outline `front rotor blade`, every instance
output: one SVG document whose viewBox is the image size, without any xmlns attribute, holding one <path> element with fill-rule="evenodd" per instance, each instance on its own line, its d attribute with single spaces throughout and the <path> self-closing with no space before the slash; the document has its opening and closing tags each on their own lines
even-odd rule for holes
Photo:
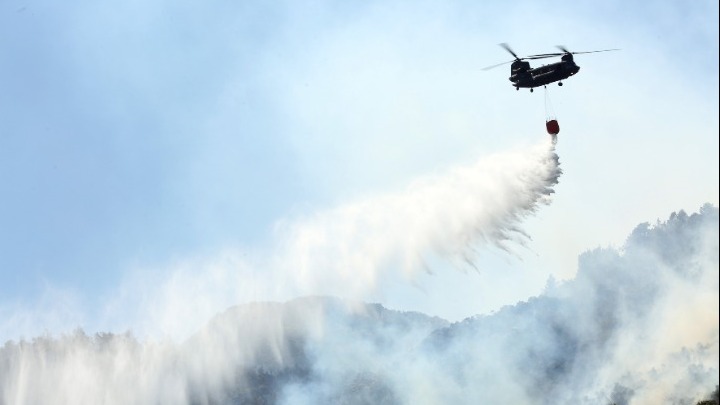
<svg viewBox="0 0 720 405">
<path fill-rule="evenodd" d="M 564 54 L 556 53 L 558 54 L 553 54 L 537 55 L 529 56 L 521 59 L 533 60 L 538 59 L 540 59 L 551 58 L 559 56 Z"/>
<path fill-rule="evenodd" d="M 505 62 L 490 66 L 480 69 L 483 71 L 486 71 L 509 63 L 516 61 L 514 60 L 510 61 Z"/>
<path fill-rule="evenodd" d="M 519 58 L 515 52 L 511 49 L 507 43 L 500 43 L 499 46 L 503 47 L 503 48 L 517 59 L 519 59 Z"/>
<path fill-rule="evenodd" d="M 542 54 L 530 55 L 520 59 L 540 59 L 544 58 L 555 57 L 563 55 L 563 53 L 548 53 L 546 54 Z"/>
</svg>

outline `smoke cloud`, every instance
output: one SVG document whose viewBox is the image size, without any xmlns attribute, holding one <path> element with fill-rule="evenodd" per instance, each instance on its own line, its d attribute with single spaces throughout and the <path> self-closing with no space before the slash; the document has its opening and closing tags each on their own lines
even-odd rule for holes
<svg viewBox="0 0 720 405">
<path fill-rule="evenodd" d="M 278 226 L 279 246 L 277 258 L 265 262 L 280 269 L 267 276 L 277 284 L 283 275 L 296 292 L 311 294 L 328 288 L 337 298 L 313 296 L 282 302 L 260 302 L 235 306 L 214 317 L 186 339 L 136 338 L 130 333 L 88 335 L 80 330 L 58 336 L 39 336 L 29 340 L 7 341 L 0 350 L 0 404 L 72 403 L 207 404 L 252 403 L 301 404 L 331 403 L 364 404 L 448 403 L 603 404 L 691 404 L 709 394 L 718 380 L 718 209 L 707 205 L 696 214 L 675 213 L 664 223 L 638 225 L 621 249 L 599 248 L 582 254 L 576 278 L 560 284 L 550 281 L 545 293 L 488 315 L 471 317 L 456 323 L 414 312 L 398 312 L 354 299 L 375 288 L 387 273 L 397 271 L 411 278 L 424 269 L 431 254 L 471 265 L 477 250 L 490 245 L 509 250 L 528 239 L 520 227 L 521 220 L 549 198 L 561 172 L 552 143 L 527 150 L 495 156 L 445 175 L 418 181 L 401 193 L 373 198 Z M 216 286 L 227 284 L 224 291 L 234 291 L 247 271 L 229 272 L 237 262 L 220 258 L 203 276 L 176 276 L 162 285 L 146 313 L 188 322 L 219 304 L 206 298 Z M 183 311 L 193 305 L 204 309 L 183 317 Z"/>
<path fill-rule="evenodd" d="M 430 271 L 474 268 L 477 255 L 483 248 L 494 247 L 510 252 L 526 243 L 529 237 L 521 228 L 521 221 L 549 202 L 561 172 L 553 141 L 549 139 L 536 145 L 481 158 L 472 164 L 451 168 L 445 173 L 419 178 L 402 190 L 369 197 L 307 216 L 278 221 L 272 244 L 251 251 L 227 250 L 209 259 L 190 260 L 177 264 L 164 280 L 148 279 L 142 269 L 122 287 L 121 294 L 111 302 L 111 316 L 127 318 L 118 323 L 143 335 L 186 337 L 195 332 L 214 314 L 237 303 L 271 300 L 286 300 L 293 297 L 312 295 L 331 295 L 363 301 L 382 287 L 402 280 L 411 283 L 419 276 Z"/>
</svg>

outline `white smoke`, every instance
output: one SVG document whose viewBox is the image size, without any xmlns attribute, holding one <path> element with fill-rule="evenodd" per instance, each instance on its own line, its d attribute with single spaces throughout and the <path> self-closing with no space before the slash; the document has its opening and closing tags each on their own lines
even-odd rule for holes
<svg viewBox="0 0 720 405">
<path fill-rule="evenodd" d="M 107 309 L 133 314 L 129 327 L 139 326 L 140 331 L 159 329 L 159 335 L 181 336 L 195 330 L 213 314 L 233 303 L 264 300 L 279 296 L 325 293 L 358 299 L 371 292 L 386 274 L 396 272 L 411 278 L 426 268 L 425 257 L 436 256 L 471 266 L 477 249 L 489 244 L 511 251 L 511 243 L 523 244 L 527 237 L 520 228 L 520 221 L 548 200 L 561 173 L 552 140 L 531 148 L 484 158 L 470 166 L 453 168 L 448 174 L 420 179 L 401 192 L 367 199 L 302 219 L 283 222 L 277 226 L 278 244 L 265 260 L 258 260 L 255 266 L 266 266 L 266 272 L 246 268 L 249 262 L 232 253 L 208 262 L 184 264 L 157 287 L 142 278 L 127 283 Z M 320 308 L 289 317 L 284 312 L 262 305 L 239 324 L 225 320 L 181 345 L 168 340 L 138 342 L 130 336 L 98 335 L 90 338 L 80 331 L 54 338 L 47 336 L 5 345 L 0 358 L 0 398 L 3 404 L 30 403 L 157 403 L 224 402 L 222 395 L 229 386 L 249 384 L 239 369 L 261 362 L 281 369 L 293 364 L 288 335 L 325 337 L 325 316 Z M 365 307 L 356 303 L 355 311 Z M 339 340 L 336 347 L 341 348 L 345 345 Z"/>
<path fill-rule="evenodd" d="M 312 356 L 311 377 L 297 383 L 284 384 L 283 404 L 337 403 L 383 403 L 392 404 L 439 403 L 472 404 L 483 403 L 641 405 L 664 404 L 693 405 L 710 395 L 718 380 L 718 209 L 705 205 L 698 215 L 674 214 L 669 221 L 652 227 L 643 223 L 635 229 L 622 249 L 597 249 L 581 255 L 577 278 L 551 288 L 542 295 L 506 308 L 491 316 L 480 316 L 436 330 L 420 344 L 412 336 L 423 328 L 398 328 L 391 339 L 383 340 L 388 328 L 380 322 L 370 339 L 355 330 L 335 329 L 316 345 L 308 345 Z M 333 350 L 341 344 L 344 350 Z"/>
<path fill-rule="evenodd" d="M 279 300 L 308 295 L 335 295 L 360 300 L 365 299 L 389 279 L 411 282 L 424 271 L 433 271 L 431 262 L 462 270 L 472 267 L 478 251 L 484 247 L 495 246 L 510 252 L 525 243 L 528 238 L 520 227 L 521 220 L 549 201 L 561 173 L 554 143 L 549 139 L 535 146 L 481 158 L 473 164 L 451 168 L 447 173 L 420 178 L 401 191 L 376 196 L 304 217 L 280 221 L 275 228 L 276 239 L 269 248 L 251 251 L 228 250 L 212 258 L 184 262 L 176 266 L 165 280 L 148 280 L 142 268 L 122 289 L 122 294 L 112 302 L 112 312 L 122 314 L 133 313 L 133 322 L 122 323 L 143 335 L 184 337 L 195 331 L 215 313 L 237 303 L 267 300 Z"/>
<path fill-rule="evenodd" d="M 697 215 L 675 214 L 665 223 L 638 225 L 622 249 L 603 248 L 587 252 L 580 257 L 577 276 L 562 285 L 551 287 L 542 295 L 503 309 L 496 314 L 470 318 L 454 324 L 420 314 L 391 311 L 378 306 L 325 298 L 298 299 L 285 304 L 271 303 L 245 305 L 225 311 L 183 344 L 146 341 L 141 343 L 128 335 L 97 335 L 91 338 L 80 332 L 57 338 L 39 337 L 30 342 L 8 343 L 0 350 L 0 398 L 3 404 L 78 403 L 266 403 L 289 404 L 341 403 L 353 404 L 480 403 L 647 405 L 660 403 L 693 405 L 709 395 L 718 379 L 718 209 L 706 205 Z"/>
<path fill-rule="evenodd" d="M 68 334 L 6 342 L 0 350 L 0 404 L 110 404 L 345 403 L 349 404 L 480 403 L 647 405 L 660 403 L 692 405 L 709 395 L 718 379 L 718 210 L 707 205 L 696 214 L 674 213 L 666 223 L 638 225 L 622 249 L 601 248 L 581 254 L 577 277 L 560 285 L 549 284 L 545 293 L 490 315 L 473 317 L 453 324 L 417 313 L 398 312 L 352 300 L 309 297 L 288 302 L 245 304 L 223 312 L 182 342 L 101 333 L 90 336 L 79 330 Z M 279 226 L 282 248 L 272 266 L 297 264 L 267 276 L 271 283 L 287 283 L 297 292 L 309 294 L 325 288 L 342 297 L 361 295 L 382 282 L 383 275 L 396 269 L 411 277 L 423 269 L 423 255 L 434 254 L 471 263 L 475 250 L 485 245 L 524 243 L 519 221 L 548 199 L 560 173 L 552 143 L 522 152 L 499 155 L 441 177 L 418 181 L 402 193 L 379 197 Z M 233 290 L 243 289 L 243 276 L 261 277 L 231 255 L 218 258 L 192 276 L 197 267 L 189 266 L 163 283 L 153 297 L 138 300 L 150 320 L 171 329 L 177 324 L 190 324 L 232 297 Z M 333 262 L 341 268 L 333 274 Z M 225 298 L 211 298 L 217 292 Z"/>
</svg>

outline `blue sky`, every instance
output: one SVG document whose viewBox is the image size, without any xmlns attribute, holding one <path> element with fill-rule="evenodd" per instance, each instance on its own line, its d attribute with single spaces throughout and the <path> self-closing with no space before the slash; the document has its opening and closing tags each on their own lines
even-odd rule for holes
<svg viewBox="0 0 720 405">
<path fill-rule="evenodd" d="M 14 321 L 1 323 L 0 337 L 66 329 L 135 327 L 142 315 L 114 315 L 126 321 L 101 321 L 107 308 L 132 299 L 135 283 L 166 285 L 181 273 L 206 274 L 231 251 L 233 257 L 275 256 L 278 223 L 309 218 L 337 207 L 403 188 L 419 178 L 471 163 L 480 157 L 533 144 L 545 139 L 543 92 L 515 91 L 507 80 L 507 66 L 484 72 L 483 67 L 511 59 L 497 44 L 506 41 L 521 55 L 554 52 L 556 43 L 575 51 L 621 48 L 619 52 L 577 56 L 581 72 L 562 87 L 550 86 L 553 106 L 561 127 L 557 149 L 564 172 L 552 203 L 522 225 L 532 239 L 516 258 L 490 249 L 478 258 L 481 273 L 438 272 L 410 283 L 391 282 L 372 298 L 401 309 L 415 309 L 455 320 L 526 298 L 540 291 L 550 275 L 562 280 L 573 276 L 578 253 L 602 245 L 619 245 L 637 223 L 665 218 L 674 210 L 696 211 L 706 201 L 718 205 L 718 3 L 665 1 L 641 7 L 618 2 L 438 2 L 199 2 L 143 1 L 119 2 L 5 0 L 0 6 L 0 267 L 0 314 Z M 257 293 L 207 305 L 220 307 L 247 299 L 291 298 Z M 253 277 L 262 278 L 262 268 L 255 268 Z"/>
</svg>

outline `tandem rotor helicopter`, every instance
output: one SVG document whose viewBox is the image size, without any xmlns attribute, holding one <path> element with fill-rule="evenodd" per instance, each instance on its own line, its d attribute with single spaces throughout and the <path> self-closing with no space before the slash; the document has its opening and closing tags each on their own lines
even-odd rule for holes
<svg viewBox="0 0 720 405">
<path fill-rule="evenodd" d="M 576 65 L 573 59 L 573 55 L 580 54 L 602 52 L 620 50 L 618 49 L 610 49 L 581 52 L 571 52 L 561 45 L 556 47 L 562 51 L 561 53 L 551 53 L 532 55 L 520 57 L 504 42 L 499 45 L 516 58 L 514 60 L 505 62 L 487 67 L 481 70 L 487 70 L 507 64 L 511 62 L 511 75 L 509 79 L 517 91 L 521 88 L 529 88 L 531 93 L 535 87 L 544 86 L 557 81 L 559 86 L 563 85 L 562 80 L 566 79 L 578 73 L 580 67 Z M 548 58 L 561 56 L 561 61 L 535 68 L 531 68 L 530 63 L 526 60 L 531 60 Z"/>
</svg>

